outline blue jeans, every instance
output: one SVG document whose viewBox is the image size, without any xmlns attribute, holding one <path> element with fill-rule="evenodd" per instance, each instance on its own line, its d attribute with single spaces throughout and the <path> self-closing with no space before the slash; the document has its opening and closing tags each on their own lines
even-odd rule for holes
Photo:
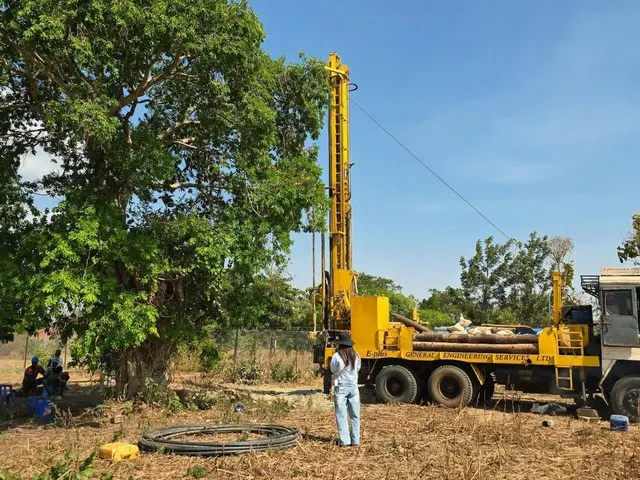
<svg viewBox="0 0 640 480">
<path fill-rule="evenodd" d="M 359 390 L 357 385 L 338 385 L 334 391 L 334 405 L 340 445 L 358 445 L 360 442 L 360 399 Z M 348 415 L 350 417 L 351 423 L 351 433 L 349 429 Z"/>
</svg>

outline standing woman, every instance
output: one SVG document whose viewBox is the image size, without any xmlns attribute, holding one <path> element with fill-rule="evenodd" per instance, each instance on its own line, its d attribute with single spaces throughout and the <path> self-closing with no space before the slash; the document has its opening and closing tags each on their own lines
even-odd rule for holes
<svg viewBox="0 0 640 480">
<path fill-rule="evenodd" d="M 358 446 L 360 441 L 360 398 L 358 386 L 358 373 L 361 367 L 361 359 L 353 348 L 354 343 L 348 334 L 338 339 L 337 352 L 331 357 L 330 368 L 332 375 L 332 385 L 334 389 L 334 402 L 336 419 L 339 437 L 338 445 L 342 447 L 349 446 Z M 348 416 L 351 421 L 351 432 L 349 428 Z"/>
</svg>

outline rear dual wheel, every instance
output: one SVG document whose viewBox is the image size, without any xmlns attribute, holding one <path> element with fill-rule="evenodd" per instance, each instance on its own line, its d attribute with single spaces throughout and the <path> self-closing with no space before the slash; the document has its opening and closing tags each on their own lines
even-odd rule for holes
<svg viewBox="0 0 640 480">
<path fill-rule="evenodd" d="M 474 383 L 468 374 L 461 368 L 451 365 L 444 365 L 435 369 L 429 378 L 427 386 L 428 392 L 432 401 L 438 404 L 451 408 L 464 407 L 468 405 L 473 401 L 474 395 Z"/>
<path fill-rule="evenodd" d="M 377 396 L 383 403 L 415 403 L 419 397 L 419 382 L 414 372 L 403 366 L 399 365 L 389 365 L 382 368 L 376 377 L 375 386 Z"/>
</svg>

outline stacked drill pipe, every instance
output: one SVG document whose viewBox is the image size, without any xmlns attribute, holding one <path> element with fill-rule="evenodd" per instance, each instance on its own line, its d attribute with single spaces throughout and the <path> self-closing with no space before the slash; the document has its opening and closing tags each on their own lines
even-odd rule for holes
<svg viewBox="0 0 640 480">
<path fill-rule="evenodd" d="M 413 335 L 413 349 L 416 351 L 441 351 L 487 353 L 538 354 L 538 336 L 533 334 L 515 335 L 479 334 L 443 334 L 432 332 L 420 332 Z"/>
</svg>

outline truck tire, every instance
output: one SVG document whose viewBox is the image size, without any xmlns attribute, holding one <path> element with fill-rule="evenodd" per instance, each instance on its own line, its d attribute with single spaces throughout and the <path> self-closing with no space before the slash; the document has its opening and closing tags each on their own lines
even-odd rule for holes
<svg viewBox="0 0 640 480">
<path fill-rule="evenodd" d="M 414 403 L 418 396 L 418 382 L 412 371 L 400 365 L 389 365 L 382 368 L 376 377 L 375 384 L 376 395 L 383 403 Z"/>
<path fill-rule="evenodd" d="M 431 400 L 441 405 L 452 408 L 464 407 L 472 402 L 474 394 L 474 386 L 472 381 L 468 374 L 460 368 L 452 365 L 444 365 L 435 369 L 428 379 L 428 390 Z"/>
<path fill-rule="evenodd" d="M 611 391 L 610 400 L 613 413 L 627 416 L 630 422 L 637 422 L 639 418 L 640 398 L 640 376 L 628 376 L 620 379 L 615 383 Z"/>
</svg>

